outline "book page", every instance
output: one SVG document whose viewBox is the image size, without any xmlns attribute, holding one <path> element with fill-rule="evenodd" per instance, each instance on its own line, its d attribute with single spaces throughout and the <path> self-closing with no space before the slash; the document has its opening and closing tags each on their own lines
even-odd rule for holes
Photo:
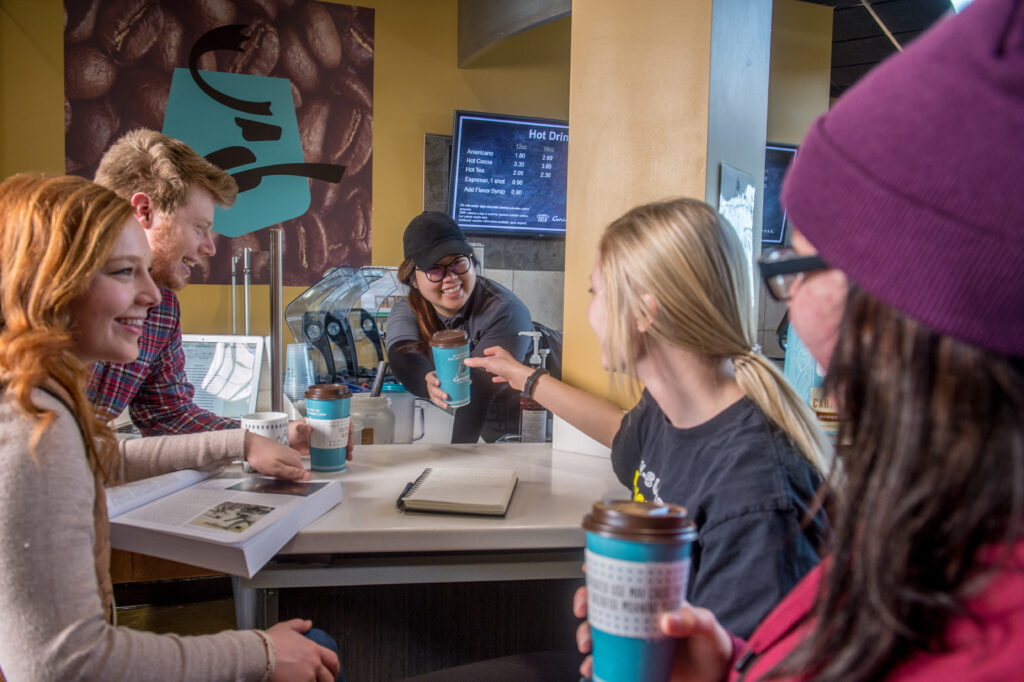
<svg viewBox="0 0 1024 682">
<path fill-rule="evenodd" d="M 210 540 L 226 544 L 240 544 L 271 525 L 327 486 L 329 482 L 296 482 L 237 474 L 225 474 L 201 482 L 123 514 L 116 519 L 118 523 Z"/>
<path fill-rule="evenodd" d="M 189 469 L 176 471 L 112 487 L 106 489 L 108 517 L 112 519 L 124 513 L 199 482 L 211 476 L 216 472 L 193 470 Z"/>
</svg>

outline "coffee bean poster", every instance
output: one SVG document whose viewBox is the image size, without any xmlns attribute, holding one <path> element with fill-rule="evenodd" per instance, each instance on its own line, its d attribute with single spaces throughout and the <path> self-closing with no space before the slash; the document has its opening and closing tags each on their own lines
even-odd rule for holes
<svg viewBox="0 0 1024 682">
<path fill-rule="evenodd" d="M 226 211 L 218 208 L 214 228 L 217 253 L 194 268 L 191 283 L 229 284 L 232 256 L 241 256 L 245 248 L 269 252 L 269 227 L 283 227 L 284 285 L 311 286 L 333 267 L 370 265 L 371 236 L 374 9 L 311 0 L 65 0 L 65 131 L 66 171 L 92 178 L 102 153 L 123 134 L 140 126 L 157 130 L 182 140 L 233 175 L 241 188 L 235 207 Z M 252 254 L 253 283 L 269 282 L 269 256 Z"/>
</svg>

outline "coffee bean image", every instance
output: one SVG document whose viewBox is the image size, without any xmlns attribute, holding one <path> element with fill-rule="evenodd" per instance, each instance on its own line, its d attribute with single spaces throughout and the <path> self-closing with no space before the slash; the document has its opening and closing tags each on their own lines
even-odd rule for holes
<svg viewBox="0 0 1024 682">
<path fill-rule="evenodd" d="M 194 36 L 197 37 L 216 27 L 240 23 L 238 9 L 232 0 L 189 0 L 181 4 L 181 17 L 183 24 L 194 32 Z"/>
<path fill-rule="evenodd" d="M 298 117 L 300 136 L 305 161 L 310 163 L 319 162 L 322 156 L 330 111 L 330 106 L 326 100 L 321 97 L 310 102 L 299 112 Z"/>
<path fill-rule="evenodd" d="M 319 2 L 311 2 L 306 5 L 303 10 L 306 40 L 310 51 L 321 65 L 329 69 L 337 68 L 341 64 L 342 50 L 341 41 L 332 17 L 324 5 Z"/>
<path fill-rule="evenodd" d="M 243 45 L 243 51 L 236 54 L 232 62 L 228 65 L 227 70 L 232 73 L 242 73 L 261 76 L 266 76 L 272 73 L 278 64 L 280 52 L 280 43 L 276 28 L 263 19 L 256 19 L 250 23 L 248 31 L 248 38 Z"/>
<path fill-rule="evenodd" d="M 99 50 L 88 44 L 78 44 L 70 48 L 65 55 L 65 95 L 74 100 L 98 98 L 108 93 L 117 76 L 117 66 Z"/>
<path fill-rule="evenodd" d="M 85 100 L 75 103 L 74 113 L 69 130 L 70 145 L 67 151 L 69 156 L 74 159 L 85 168 L 93 166 L 112 140 L 113 135 L 118 129 L 119 117 L 107 98 L 92 100 Z"/>
<path fill-rule="evenodd" d="M 156 130 L 162 130 L 171 83 L 171 76 L 142 66 L 125 72 L 123 76 L 126 85 L 136 94 L 127 104 L 126 113 L 130 120 L 137 122 L 141 126 Z"/>
<path fill-rule="evenodd" d="M 374 54 L 374 42 L 371 34 L 357 23 L 352 23 L 345 31 L 342 38 L 343 52 L 348 64 L 355 68 L 364 68 L 372 63 Z"/>
<path fill-rule="evenodd" d="M 160 4 L 154 0 L 112 0 L 102 6 L 97 23 L 101 50 L 119 64 L 131 64 L 143 57 L 156 42 L 163 27 L 163 16 Z"/>
<path fill-rule="evenodd" d="M 272 21 L 277 17 L 277 12 L 278 6 L 276 0 L 237 0 L 238 8 L 245 12 L 255 14 Z"/>
<path fill-rule="evenodd" d="M 303 43 L 298 33 L 290 27 L 286 27 L 280 32 L 281 44 L 281 62 L 286 76 L 292 80 L 303 93 L 313 93 L 319 85 L 319 78 L 318 67 L 314 59 Z"/>
<path fill-rule="evenodd" d="M 65 31 L 64 35 L 67 42 L 76 43 L 89 39 L 92 35 L 95 27 L 100 0 L 88 0 L 72 2 L 69 9 L 65 3 Z"/>
<path fill-rule="evenodd" d="M 185 41 L 184 28 L 181 21 L 176 14 L 164 9 L 164 19 L 163 28 L 156 43 L 147 55 L 147 59 L 153 68 L 161 72 L 171 73 L 175 67 L 186 65 Z"/>
</svg>

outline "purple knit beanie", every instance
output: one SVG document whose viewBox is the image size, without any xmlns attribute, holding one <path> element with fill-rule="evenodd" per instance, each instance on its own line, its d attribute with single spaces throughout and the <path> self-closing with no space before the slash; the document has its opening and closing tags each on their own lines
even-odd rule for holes
<svg viewBox="0 0 1024 682">
<path fill-rule="evenodd" d="M 1024 356 L 1024 0 L 976 0 L 960 15 L 942 20 L 898 55 L 877 66 L 813 124 L 787 175 L 782 198 L 794 225 L 817 248 L 822 258 L 876 297 L 936 331 L 1003 355 Z"/>
</svg>

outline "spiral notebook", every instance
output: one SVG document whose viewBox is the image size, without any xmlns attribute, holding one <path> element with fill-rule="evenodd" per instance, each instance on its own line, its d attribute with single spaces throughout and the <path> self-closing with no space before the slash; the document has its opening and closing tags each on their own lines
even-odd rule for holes
<svg viewBox="0 0 1024 682">
<path fill-rule="evenodd" d="M 401 511 L 417 511 L 505 516 L 518 481 L 516 471 L 509 469 L 465 468 L 461 467 L 450 468 L 428 467 L 415 481 L 408 483 L 396 503 Z"/>
</svg>

